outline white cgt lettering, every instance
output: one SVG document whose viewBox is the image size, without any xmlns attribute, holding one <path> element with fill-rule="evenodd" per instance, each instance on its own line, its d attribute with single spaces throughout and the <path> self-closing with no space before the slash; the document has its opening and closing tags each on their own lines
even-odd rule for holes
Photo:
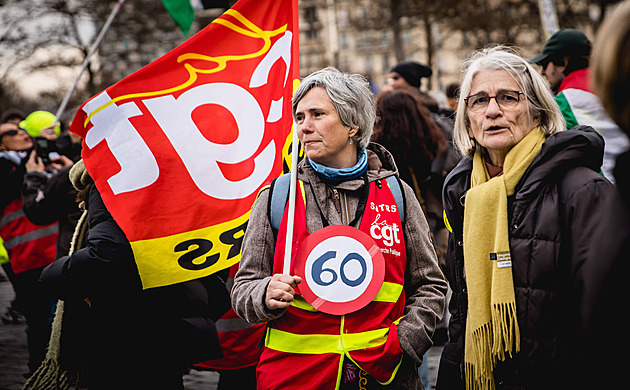
<svg viewBox="0 0 630 390">
<path fill-rule="evenodd" d="M 276 148 L 273 140 L 254 159 L 255 167 L 250 176 L 239 181 L 229 181 L 222 173 L 218 163 L 237 164 L 251 158 L 261 145 L 265 129 L 265 120 L 258 102 L 248 91 L 237 85 L 226 83 L 212 83 L 193 88 L 185 92 L 176 99 L 171 95 L 142 100 L 166 135 L 183 162 L 194 183 L 204 193 L 218 199 L 239 199 L 250 195 L 257 190 L 271 172 L 275 157 Z M 85 139 L 87 147 L 92 148 L 104 140 L 121 167 L 121 171 L 107 180 L 115 194 L 132 191 L 147 187 L 156 181 L 159 176 L 159 168 L 154 155 L 128 119 L 143 114 L 134 102 L 119 105 L 111 104 L 91 117 L 93 128 L 88 131 Z M 203 136 L 192 119 L 194 109 L 206 104 L 217 104 L 227 109 L 233 116 L 238 128 L 238 138 L 230 144 L 216 144 L 209 141 Z M 286 86 L 291 60 L 292 33 L 287 31 L 273 46 L 254 71 L 250 81 L 250 88 L 262 87 L 268 83 L 268 77 L 274 64 L 281 59 L 286 63 L 284 82 Z M 89 115 L 112 100 L 104 91 L 85 105 L 83 109 Z M 283 98 L 271 101 L 267 122 L 275 122 L 282 118 Z"/>
<path fill-rule="evenodd" d="M 115 195 L 147 187 L 157 180 L 160 171 L 155 158 L 150 149 L 128 119 L 143 114 L 134 102 L 121 105 L 111 104 L 93 115 L 90 120 L 93 126 L 86 135 L 85 140 L 87 146 L 91 149 L 103 141 L 106 142 L 112 154 L 121 166 L 121 171 L 109 178 L 108 183 Z M 94 110 L 112 101 L 107 92 L 103 92 L 84 105 L 83 110 L 90 116 Z"/>
<path fill-rule="evenodd" d="M 378 239 L 383 239 L 383 243 L 387 246 L 392 246 L 394 242 L 399 243 L 401 242 L 398 236 L 399 229 L 397 224 L 395 223 L 390 226 L 385 224 L 372 224 L 370 228 L 370 233 L 373 238 Z"/>
<path fill-rule="evenodd" d="M 269 75 L 272 67 L 280 58 L 285 62 L 286 66 L 284 81 L 283 86 L 286 86 L 287 80 L 289 75 L 291 60 L 291 53 L 292 33 L 287 30 L 282 37 L 276 41 L 269 51 L 258 65 L 252 75 L 250 82 L 250 88 L 256 88 L 267 84 Z M 271 123 L 276 122 L 282 118 L 283 100 L 283 96 L 278 100 L 272 100 L 269 110 L 267 121 Z"/>
<path fill-rule="evenodd" d="M 265 127 L 263 113 L 256 100 L 248 91 L 237 85 L 225 83 L 213 83 L 199 86 L 186 91 L 176 99 L 171 95 L 164 96 L 143 101 L 168 138 L 185 165 L 193 181 L 202 192 L 217 199 L 240 199 L 251 195 L 270 174 L 275 156 L 275 144 L 272 140 L 254 160 L 255 168 L 250 176 L 240 181 L 229 181 L 221 172 L 218 162 L 233 164 L 242 162 L 252 157 L 262 142 Z M 217 144 L 209 141 L 201 133 L 192 119 L 193 110 L 205 104 L 216 104 L 225 108 L 234 116 L 238 129 L 238 138 L 230 144 Z"/>
</svg>

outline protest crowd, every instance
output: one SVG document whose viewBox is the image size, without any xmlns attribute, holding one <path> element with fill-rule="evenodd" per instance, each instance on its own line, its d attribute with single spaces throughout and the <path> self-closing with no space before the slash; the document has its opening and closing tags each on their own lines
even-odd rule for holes
<svg viewBox="0 0 630 390">
<path fill-rule="evenodd" d="M 629 333 L 617 324 L 628 295 L 624 282 L 630 258 L 630 0 L 626 0 L 606 19 L 593 40 L 577 29 L 561 29 L 541 43 L 538 55 L 526 59 L 513 47 L 494 45 L 471 52 L 463 61 L 460 81 L 444 91 L 427 91 L 425 80 L 433 74 L 431 66 L 410 60 L 392 66 L 384 83 L 376 92 L 365 77 L 327 66 L 300 78 L 290 34 L 261 24 L 259 37 L 270 52 L 252 71 L 247 90 L 236 75 L 219 84 L 200 58 L 187 64 L 192 80 L 176 97 L 133 91 L 148 74 L 158 74 L 166 61 L 159 59 L 83 104 L 71 123 L 62 123 L 52 112 L 10 110 L 0 113 L 0 283 L 12 291 L 12 300 L 1 311 L 0 333 L 19 326 L 25 328 L 27 360 L 21 372 L 23 389 L 198 389 L 184 379 L 192 373 L 214 373 L 216 381 L 202 385 L 220 389 L 508 389 L 624 388 Z M 213 119 L 195 114 L 195 98 L 233 112 L 237 128 L 233 143 L 211 143 L 196 127 L 213 127 Z M 226 18 L 245 19 L 253 1 L 242 0 Z M 173 186 L 187 192 L 178 199 L 168 199 Z M 292 153 L 284 153 L 283 144 L 293 136 Z M 290 18 L 289 5 L 277 11 L 280 18 Z M 158 151 L 158 144 L 172 146 L 168 155 Z M 258 95 L 273 88 L 266 101 Z M 150 138 L 149 128 L 163 131 Z M 279 71 L 272 61 L 285 61 Z M 270 80 L 285 80 L 275 88 Z"/>
</svg>

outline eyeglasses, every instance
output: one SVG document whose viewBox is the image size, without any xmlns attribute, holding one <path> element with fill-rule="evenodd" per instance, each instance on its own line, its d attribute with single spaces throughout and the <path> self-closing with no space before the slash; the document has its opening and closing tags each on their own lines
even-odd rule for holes
<svg viewBox="0 0 630 390">
<path fill-rule="evenodd" d="M 13 129 L 9 130 L 0 134 L 0 138 L 4 137 L 5 136 L 14 136 L 20 133 L 21 132 L 25 132 L 25 130 L 23 129 Z"/>
<path fill-rule="evenodd" d="M 471 95 L 464 99 L 465 102 L 468 108 L 471 112 L 480 112 L 485 110 L 488 106 L 492 98 L 494 98 L 496 102 L 501 109 L 508 110 L 517 106 L 523 92 L 517 91 L 500 91 L 494 96 L 490 96 L 486 93 L 482 93 Z"/>
</svg>

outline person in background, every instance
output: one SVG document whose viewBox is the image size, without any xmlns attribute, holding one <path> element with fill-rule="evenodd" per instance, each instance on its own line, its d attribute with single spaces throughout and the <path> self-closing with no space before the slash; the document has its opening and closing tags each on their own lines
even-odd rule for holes
<svg viewBox="0 0 630 390">
<path fill-rule="evenodd" d="M 376 105 L 377 109 L 377 119 L 372 141 L 384 146 L 394 157 L 400 178 L 413 188 L 427 218 L 438 257 L 438 261 L 441 268 L 445 267 L 445 260 L 448 237 L 448 231 L 445 227 L 442 212 L 441 188 L 443 183 L 443 178 L 432 171 L 432 164 L 437 157 L 445 153 L 447 149 L 447 141 L 440 127 L 433 121 L 431 113 L 427 107 L 423 105 L 415 94 L 406 90 L 396 90 L 379 95 Z M 443 318 L 438 324 L 434 336 L 434 343 L 437 339 L 441 341 L 446 340 L 447 320 Z M 428 353 L 425 353 L 420 370 L 420 375 L 425 387 L 430 387 L 428 375 Z"/>
<path fill-rule="evenodd" d="M 432 177 L 431 166 L 436 157 L 445 152 L 447 147 L 447 142 L 442 131 L 434 121 L 429 110 L 420 101 L 416 95 L 405 90 L 397 90 L 379 95 L 376 105 L 377 109 L 377 119 L 372 141 L 384 146 L 394 157 L 400 178 L 414 189 L 417 198 L 425 212 L 438 249 L 439 259 L 442 266 L 446 252 L 446 242 L 448 234 L 442 218 L 441 183 L 441 178 Z"/>
<path fill-rule="evenodd" d="M 583 32 L 573 29 L 564 29 L 553 34 L 544 45 L 543 52 L 528 61 L 541 66 L 541 73 L 548 81 L 552 90 L 556 95 L 556 100 L 564 117 L 567 130 L 579 125 L 591 126 L 603 136 L 605 143 L 604 160 L 602 168 L 602 174 L 611 181 L 615 181 L 613 172 L 616 159 L 621 154 L 630 149 L 630 143 L 625 135 L 605 112 L 598 97 L 592 91 L 590 83 L 590 75 L 589 60 L 592 44 Z"/>
<path fill-rule="evenodd" d="M 349 225 L 365 233 L 385 257 L 385 279 L 375 299 L 353 312 L 342 315 L 328 314 L 314 308 L 296 289 L 302 280 L 293 269 L 283 272 L 284 238 L 286 234 L 286 221 L 275 232 L 269 216 L 270 189 L 263 190 L 254 204 L 244 239 L 241 259 L 232 292 L 232 303 L 236 314 L 252 323 L 268 323 L 265 344 L 257 370 L 257 389 L 310 388 L 314 389 L 381 388 L 379 383 L 395 389 L 423 389 L 417 368 L 431 344 L 432 333 L 443 312 L 446 287 L 429 234 L 429 227 L 412 188 L 397 179 L 397 169 L 392 156 L 380 145 L 369 143 L 376 117 L 373 96 L 362 76 L 343 73 L 334 68 L 325 68 L 305 78 L 296 91 L 293 100 L 293 114 L 299 139 L 307 157 L 297 165 L 298 190 L 294 232 L 296 256 L 309 250 L 302 244 L 307 234 L 338 225 Z M 386 243 L 382 235 L 369 233 L 374 223 L 380 230 L 388 226 L 399 233 L 396 240 Z M 400 185 L 405 201 L 404 206 L 395 202 L 387 177 L 392 177 Z M 342 276 L 335 288 L 345 286 Z"/>
<path fill-rule="evenodd" d="M 583 326 L 589 321 L 582 310 L 585 294 L 598 286 L 607 275 L 587 272 L 593 267 L 607 267 L 612 260 L 593 253 L 597 235 L 603 234 L 608 244 L 622 238 L 598 211 L 602 205 L 611 204 L 623 211 L 624 206 L 616 187 L 598 173 L 603 157 L 603 137 L 590 127 L 580 126 L 567 132 L 562 114 L 544 80 L 527 61 L 508 48 L 499 46 L 475 52 L 465 63 L 454 137 L 457 146 L 465 157 L 446 179 L 443 191 L 445 214 L 452 232 L 447 255 L 447 278 L 453 291 L 450 307 L 449 341 L 444 347 L 439 369 L 437 389 L 539 389 L 584 388 L 589 376 L 600 377 L 589 373 L 591 362 L 600 356 L 591 356 Z"/>
<path fill-rule="evenodd" d="M 450 108 L 455 112 L 457 111 L 459 92 L 459 83 L 452 83 L 447 86 L 446 91 L 447 101 Z"/>
<path fill-rule="evenodd" d="M 10 263 L 2 265 L 14 288 L 15 298 L 6 315 L 14 317 L 10 314 L 16 311 L 24 315 L 27 325 L 27 340 L 29 355 L 27 376 L 36 370 L 44 358 L 50 333 L 50 320 L 53 314 L 54 299 L 39 287 L 38 280 L 43 268 L 54 260 L 58 227 L 57 223 L 39 226 L 29 221 L 22 209 L 21 190 L 25 174 L 25 165 L 34 142 L 27 132 L 13 123 L 2 123 L 0 127 L 0 182 L 2 186 L 0 193 L 0 233 L 9 256 Z"/>
<path fill-rule="evenodd" d="M 2 115 L 0 118 L 0 123 L 12 123 L 17 125 L 26 118 L 26 115 L 20 110 L 13 108 L 2 113 Z"/>
<path fill-rule="evenodd" d="M 613 340 L 603 337 L 611 332 L 611 324 L 623 308 L 619 303 L 628 301 L 629 295 L 626 286 L 625 276 L 630 274 L 630 264 L 628 258 L 630 251 L 630 216 L 614 204 L 602 204 L 598 211 L 610 227 L 596 233 L 594 240 L 597 244 L 592 249 L 593 255 L 609 260 L 600 264 L 593 264 L 586 272 L 597 275 L 602 284 L 587 292 L 583 309 L 589 321 L 585 326 L 587 345 L 591 351 L 592 372 L 597 372 L 598 382 L 592 388 L 613 388 L 626 381 L 626 371 L 630 361 L 627 355 L 618 352 L 630 349 L 630 337 L 627 332 L 616 332 Z M 597 33 L 592 58 L 592 84 L 606 111 L 628 137 L 630 133 L 630 1 L 625 0 L 606 18 Z M 617 157 L 614 170 L 615 182 L 623 198 L 626 208 L 630 210 L 630 150 Z M 619 238 L 612 243 L 607 236 L 609 229 L 617 231 Z"/>
<path fill-rule="evenodd" d="M 431 67 L 414 61 L 405 61 L 399 63 L 391 69 L 386 79 L 386 83 L 380 92 L 388 92 L 397 89 L 406 89 L 418 93 L 420 92 L 421 84 L 421 79 L 431 77 L 432 73 Z"/>
<path fill-rule="evenodd" d="M 80 215 L 80 211 L 76 202 L 76 191 L 70 181 L 69 172 L 75 161 L 80 160 L 80 138 L 78 138 L 78 153 L 73 146 L 67 147 L 68 151 L 73 151 L 71 158 L 61 153 L 46 166 L 34 149 L 30 154 L 25 166 L 26 170 L 22 191 L 22 205 L 24 213 L 31 222 L 38 225 L 45 225 L 59 221 L 59 232 L 57 240 L 57 253 L 55 259 L 67 255 L 74 230 Z"/>
</svg>

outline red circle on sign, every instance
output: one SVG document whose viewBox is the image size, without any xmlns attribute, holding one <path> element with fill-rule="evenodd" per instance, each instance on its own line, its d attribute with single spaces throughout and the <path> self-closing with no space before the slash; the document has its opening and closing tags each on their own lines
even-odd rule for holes
<svg viewBox="0 0 630 390">
<path fill-rule="evenodd" d="M 294 270 L 302 279 L 299 289 L 305 300 L 318 310 L 328 314 L 343 315 L 359 310 L 371 302 L 381 289 L 385 275 L 385 261 L 380 249 L 373 239 L 367 234 L 355 228 L 344 225 L 332 225 L 325 228 L 318 230 L 311 234 L 304 240 L 295 257 Z M 371 274 L 367 272 L 370 277 L 366 282 L 361 284 L 356 292 L 359 296 L 346 300 L 336 300 L 325 297 L 317 293 L 322 290 L 322 284 L 331 291 L 338 292 L 342 277 L 343 267 L 338 270 L 326 267 L 318 276 L 325 274 L 329 280 L 324 281 L 320 286 L 313 282 L 313 260 L 312 254 L 319 253 L 329 249 L 326 253 L 333 257 L 341 247 L 328 247 L 332 241 L 337 244 L 342 241 L 348 244 L 343 246 L 360 246 L 368 256 L 363 256 L 357 253 L 353 253 L 354 257 L 350 260 L 357 260 L 361 264 L 365 263 L 367 269 L 371 269 Z M 350 289 L 354 286 L 342 284 L 342 288 Z M 320 266 L 327 260 L 319 260 Z M 332 282 L 339 282 L 334 287 Z M 353 282 L 358 279 L 348 281 Z"/>
</svg>

